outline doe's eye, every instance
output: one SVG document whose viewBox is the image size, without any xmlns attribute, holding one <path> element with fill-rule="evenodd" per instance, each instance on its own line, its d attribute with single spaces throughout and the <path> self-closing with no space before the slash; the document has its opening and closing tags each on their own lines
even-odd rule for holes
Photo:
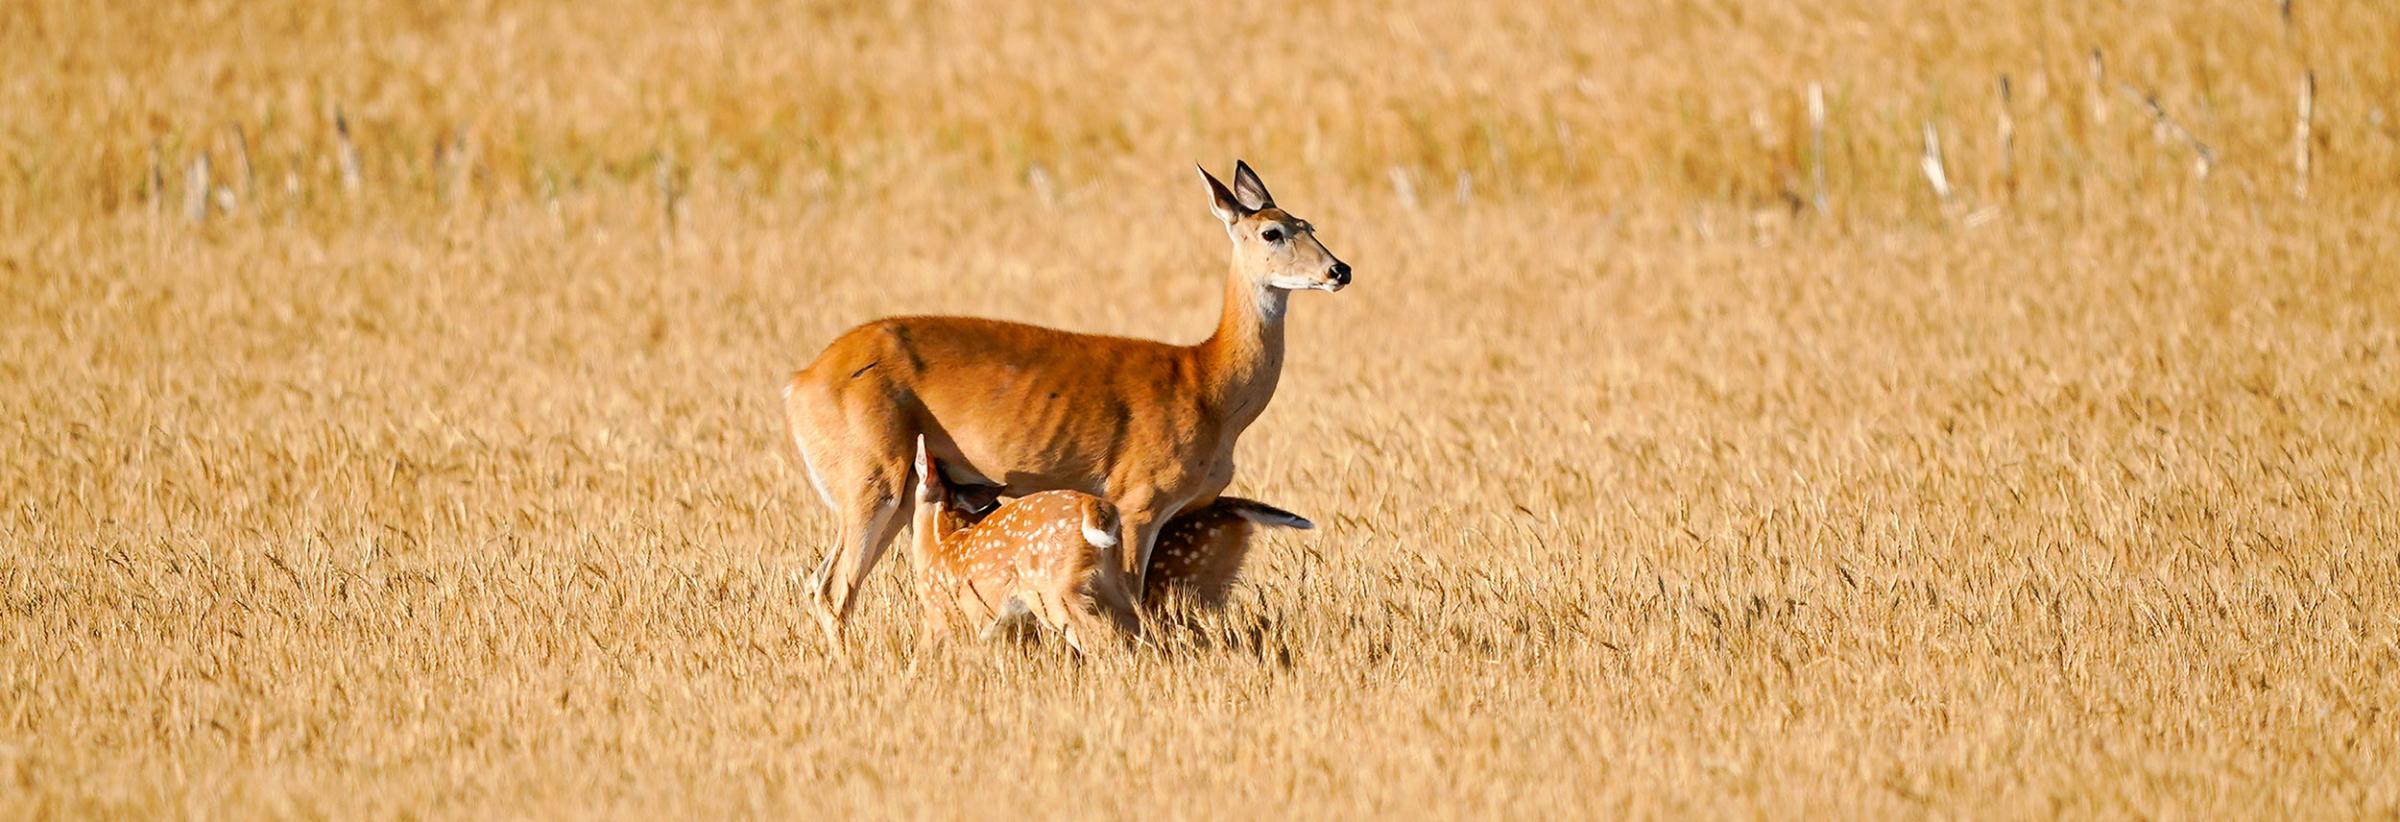
<svg viewBox="0 0 2400 822">
<path fill-rule="evenodd" d="M 1278 227 L 1271 227 L 1261 232 L 1261 238 L 1269 243 L 1280 242 L 1285 238 L 1283 230 Z"/>
</svg>

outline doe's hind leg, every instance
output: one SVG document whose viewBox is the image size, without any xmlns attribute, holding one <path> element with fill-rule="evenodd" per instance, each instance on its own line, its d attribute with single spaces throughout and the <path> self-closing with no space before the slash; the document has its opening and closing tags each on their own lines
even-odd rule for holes
<svg viewBox="0 0 2400 822">
<path fill-rule="evenodd" d="M 855 596 L 902 526 L 907 522 L 912 500 L 904 494 L 907 471 L 903 466 L 897 473 L 877 470 L 875 478 L 854 486 L 842 505 L 841 539 L 822 564 L 810 599 L 810 611 L 838 655 L 843 647 L 841 633 L 856 603 Z"/>
</svg>

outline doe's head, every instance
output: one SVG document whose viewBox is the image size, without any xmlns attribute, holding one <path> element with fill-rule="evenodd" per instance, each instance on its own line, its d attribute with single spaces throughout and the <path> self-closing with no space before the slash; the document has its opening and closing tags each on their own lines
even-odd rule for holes
<svg viewBox="0 0 2400 822">
<path fill-rule="evenodd" d="M 1202 168 L 1198 170 L 1211 190 L 1211 210 L 1224 224 L 1231 241 L 1236 266 L 1263 287 L 1287 291 L 1306 290 L 1338 291 L 1352 281 L 1351 266 L 1337 258 L 1317 238 L 1312 224 L 1277 207 L 1266 188 L 1246 162 L 1237 160 L 1234 183 L 1230 188 Z"/>
</svg>

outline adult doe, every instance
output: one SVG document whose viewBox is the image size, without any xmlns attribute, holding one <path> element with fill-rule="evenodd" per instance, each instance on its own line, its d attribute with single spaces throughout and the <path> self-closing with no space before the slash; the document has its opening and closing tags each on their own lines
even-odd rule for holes
<svg viewBox="0 0 2400 822">
<path fill-rule="evenodd" d="M 840 541 L 819 563 L 809 608 L 836 649 L 860 585 L 909 516 L 912 451 L 919 436 L 953 483 L 997 487 L 1001 495 L 1020 496 L 1047 490 L 1075 490 L 1107 499 L 1119 513 L 1124 537 L 1119 568 L 1139 593 L 1159 531 L 1172 515 L 1213 500 L 1232 478 L 1235 441 L 1269 404 L 1285 360 L 1284 325 L 1291 291 L 1338 291 L 1352 280 L 1351 268 L 1318 242 L 1312 224 L 1279 208 L 1251 167 L 1238 161 L 1232 188 L 1200 169 L 1232 248 L 1222 312 L 1214 334 L 1194 346 L 1070 332 L 1023 324 L 964 317 L 897 317 L 866 323 L 839 336 L 810 365 L 792 375 L 783 392 L 789 431 L 817 493 L 840 519 Z"/>
</svg>

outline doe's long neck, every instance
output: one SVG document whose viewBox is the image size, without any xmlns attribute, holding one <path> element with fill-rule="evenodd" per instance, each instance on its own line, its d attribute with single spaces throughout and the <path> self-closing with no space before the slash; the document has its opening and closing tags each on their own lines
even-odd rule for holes
<svg viewBox="0 0 2400 822">
<path fill-rule="evenodd" d="M 1289 291 L 1267 287 L 1236 265 L 1227 277 L 1221 316 L 1215 332 L 1198 346 L 1199 364 L 1212 407 L 1223 411 L 1226 431 L 1240 431 L 1263 412 L 1277 385 L 1285 356 L 1285 320 L 1290 298 Z"/>
</svg>

